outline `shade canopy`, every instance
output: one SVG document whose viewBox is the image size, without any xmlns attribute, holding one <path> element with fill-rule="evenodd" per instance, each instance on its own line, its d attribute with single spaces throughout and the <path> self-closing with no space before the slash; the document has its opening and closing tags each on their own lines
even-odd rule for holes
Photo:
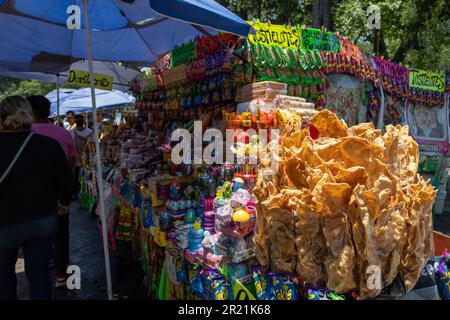
<svg viewBox="0 0 450 320">
<path fill-rule="evenodd" d="M 62 88 L 60 91 L 60 115 L 64 115 L 69 111 L 73 111 L 77 114 L 92 111 L 92 101 L 90 88 L 78 89 L 80 90 L 66 89 Z M 134 102 L 134 97 L 126 93 L 116 90 L 111 91 L 96 89 L 95 92 L 95 96 L 98 109 L 120 108 Z M 57 90 L 53 90 L 45 96 L 51 101 L 51 116 L 56 116 L 57 110 Z"/>
<path fill-rule="evenodd" d="M 128 90 L 131 81 L 139 75 L 140 71 L 120 65 L 116 63 L 99 61 L 94 61 L 94 72 L 100 74 L 111 76 L 113 79 L 113 89 L 124 91 Z M 0 76 L 31 80 L 35 80 L 50 83 L 57 83 L 57 78 L 59 75 L 59 83 L 63 83 L 67 81 L 69 71 L 57 73 L 27 72 L 0 70 Z M 73 63 L 70 67 L 70 70 L 88 71 L 88 65 L 87 61 L 81 61 Z"/>
<path fill-rule="evenodd" d="M 93 60 L 106 61 L 121 61 L 142 66 L 152 65 L 161 55 L 171 51 L 175 47 L 200 35 L 199 31 L 190 24 L 200 25 L 212 34 L 222 31 L 247 37 L 252 27 L 232 12 L 212 0 L 96 0 L 89 1 L 88 8 L 90 26 L 92 38 L 92 48 Z M 67 70 L 74 61 L 87 58 L 86 39 L 82 0 L 0 0 L 0 69 L 15 71 L 50 72 L 55 73 Z M 81 10 L 80 16 L 81 29 L 68 30 L 66 22 L 74 12 L 68 6 L 77 5 Z"/>
</svg>

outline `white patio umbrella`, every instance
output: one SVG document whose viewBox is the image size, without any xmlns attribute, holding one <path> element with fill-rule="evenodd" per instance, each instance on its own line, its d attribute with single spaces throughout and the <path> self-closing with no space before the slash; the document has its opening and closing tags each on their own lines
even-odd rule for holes
<svg viewBox="0 0 450 320">
<path fill-rule="evenodd" d="M 140 71 L 112 62 L 98 61 L 93 61 L 94 73 L 104 74 L 113 77 L 113 82 L 112 87 L 117 90 L 126 91 L 130 85 L 131 81 L 139 75 Z M 0 76 L 7 77 L 31 80 L 35 80 L 48 83 L 63 83 L 67 80 L 69 72 L 72 70 L 89 71 L 88 61 L 79 61 L 72 64 L 68 70 L 64 72 L 54 73 L 30 72 L 26 72 L 2 70 L 0 68 Z"/>
<path fill-rule="evenodd" d="M 69 111 L 73 111 L 77 114 L 78 113 L 92 112 L 92 105 L 91 88 L 85 88 L 77 90 L 61 88 L 60 91 L 60 111 L 59 109 L 60 114 L 64 114 Z M 95 97 L 98 109 L 120 108 L 134 102 L 135 98 L 130 94 L 117 90 L 108 91 L 108 90 L 95 89 Z M 57 93 L 58 89 L 55 89 L 46 95 L 46 97 L 51 103 L 51 116 L 58 116 L 57 105 L 58 98 Z"/>
</svg>

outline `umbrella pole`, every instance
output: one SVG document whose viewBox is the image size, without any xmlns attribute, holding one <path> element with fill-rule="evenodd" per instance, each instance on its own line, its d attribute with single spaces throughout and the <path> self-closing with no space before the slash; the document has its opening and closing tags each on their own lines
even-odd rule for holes
<svg viewBox="0 0 450 320">
<path fill-rule="evenodd" d="M 106 222 L 105 204 L 103 182 L 99 135 L 99 131 L 97 119 L 96 97 L 95 95 L 94 78 L 91 43 L 91 38 L 88 14 L 88 0 L 83 0 L 85 26 L 88 57 L 89 72 L 92 103 L 93 120 L 96 155 L 96 166 L 99 195 L 100 215 L 102 227 L 103 246 L 104 248 L 105 263 L 107 286 L 108 299 L 111 300 L 113 299 L 111 272 L 109 250 Z"/>
<path fill-rule="evenodd" d="M 383 87 L 381 83 L 380 86 L 380 98 L 381 96 L 380 103 L 380 108 L 377 125 L 377 129 L 382 129 L 384 121 L 385 104 L 385 100 Z"/>
<path fill-rule="evenodd" d="M 60 87 L 59 78 L 59 74 L 57 74 L 56 84 L 57 90 L 57 125 L 59 128 L 60 124 Z"/>
</svg>

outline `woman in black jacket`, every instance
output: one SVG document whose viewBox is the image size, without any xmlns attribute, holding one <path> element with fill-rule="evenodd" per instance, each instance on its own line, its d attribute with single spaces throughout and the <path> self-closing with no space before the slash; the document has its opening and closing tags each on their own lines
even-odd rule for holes
<svg viewBox="0 0 450 320">
<path fill-rule="evenodd" d="M 17 299 L 15 266 L 18 256 L 19 248 L 22 247 L 25 263 L 25 271 L 30 287 L 31 299 L 51 299 L 52 290 L 49 264 L 53 238 L 56 232 L 58 219 L 58 214 L 67 214 L 72 194 L 72 184 L 71 171 L 64 152 L 57 141 L 47 137 L 31 133 L 30 129 L 33 119 L 31 107 L 26 99 L 18 96 L 5 98 L 0 104 L 0 162 L 0 300 L 11 299 Z"/>
</svg>

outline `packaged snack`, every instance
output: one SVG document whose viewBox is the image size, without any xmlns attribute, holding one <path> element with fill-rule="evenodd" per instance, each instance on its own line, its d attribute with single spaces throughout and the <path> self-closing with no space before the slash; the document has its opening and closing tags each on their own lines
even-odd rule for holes
<svg viewBox="0 0 450 320">
<path fill-rule="evenodd" d="M 442 257 L 440 261 L 439 260 L 438 269 L 436 275 L 437 284 L 440 297 L 444 300 L 450 300 L 450 259 L 450 255 L 447 250 L 445 250 Z"/>
<path fill-rule="evenodd" d="M 296 284 L 293 282 L 287 277 L 286 276 L 272 275 L 273 291 L 274 289 L 276 300 L 298 300 L 298 292 Z"/>
<path fill-rule="evenodd" d="M 272 278 L 269 274 L 265 274 L 260 271 L 259 268 L 254 268 L 253 274 L 253 278 L 257 295 L 258 299 L 261 300 L 275 300 L 275 295 L 272 283 Z"/>
</svg>

